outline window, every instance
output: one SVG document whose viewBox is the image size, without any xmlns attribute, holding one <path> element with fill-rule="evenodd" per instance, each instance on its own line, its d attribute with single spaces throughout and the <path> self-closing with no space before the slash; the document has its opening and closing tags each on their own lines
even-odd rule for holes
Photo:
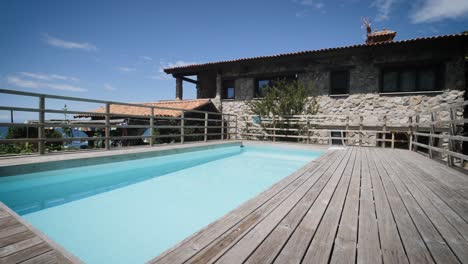
<svg viewBox="0 0 468 264">
<path fill-rule="evenodd" d="M 268 78 L 260 78 L 256 80 L 255 95 L 256 98 L 260 98 L 264 97 L 266 90 L 270 87 L 274 87 L 278 81 L 279 81 L 283 80 L 288 82 L 290 81 L 294 81 L 298 78 L 297 77 L 296 75 L 291 75 L 287 76 L 279 76 Z"/>
<path fill-rule="evenodd" d="M 332 95 L 347 94 L 349 93 L 349 71 L 347 70 L 340 70 L 338 71 L 331 71 L 330 74 L 330 94 Z"/>
<path fill-rule="evenodd" d="M 224 81 L 223 82 L 223 99 L 234 99 L 235 97 L 235 81 L 233 80 L 226 80 Z"/>
<path fill-rule="evenodd" d="M 382 70 L 381 87 L 381 92 L 385 93 L 394 92 L 405 92 L 428 91 L 436 91 L 442 89 L 442 85 L 441 78 L 442 80 L 441 67 L 436 65 L 431 65 L 427 66 L 410 66 L 395 68 L 387 68 Z"/>
</svg>

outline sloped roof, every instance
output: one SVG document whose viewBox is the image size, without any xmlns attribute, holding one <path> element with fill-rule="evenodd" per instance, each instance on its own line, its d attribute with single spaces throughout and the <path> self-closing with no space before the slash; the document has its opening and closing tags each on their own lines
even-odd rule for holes
<svg viewBox="0 0 468 264">
<path fill-rule="evenodd" d="M 165 68 L 164 72 L 169 74 L 173 73 L 187 71 L 192 70 L 202 70 L 210 66 L 241 62 L 245 62 L 266 59 L 277 58 L 291 56 L 301 55 L 334 51 L 356 48 L 369 47 L 383 46 L 400 44 L 407 43 L 413 43 L 423 41 L 443 39 L 465 38 L 468 37 L 468 33 L 461 33 L 457 34 L 445 35 L 438 36 L 424 37 L 404 40 L 394 41 L 387 41 L 374 43 L 362 44 L 358 44 L 354 45 L 337 47 L 312 50 L 301 51 L 297 52 L 287 53 L 272 55 L 261 56 L 246 58 L 242 58 L 230 60 L 211 62 L 199 64 L 195 64 L 182 66 L 169 68 Z"/>
<path fill-rule="evenodd" d="M 211 103 L 210 99 L 194 99 L 190 100 L 174 100 L 140 103 L 136 103 L 142 105 L 160 107 L 181 109 L 188 110 L 195 110 L 201 107 Z M 149 116 L 151 111 L 149 108 L 133 106 L 123 105 L 110 105 L 110 114 L 136 115 Z M 175 117 L 181 115 L 181 111 L 177 110 L 165 109 L 161 109 L 155 108 L 153 113 L 157 116 L 164 116 Z M 104 116 L 97 114 L 84 114 L 80 115 L 76 115 L 75 118 L 89 117 Z M 89 111 L 96 113 L 105 113 L 105 108 L 104 106 L 97 109 Z"/>
</svg>

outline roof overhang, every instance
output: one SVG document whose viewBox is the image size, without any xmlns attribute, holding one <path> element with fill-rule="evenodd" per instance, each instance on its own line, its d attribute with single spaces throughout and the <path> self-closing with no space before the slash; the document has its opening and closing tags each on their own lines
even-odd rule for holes
<svg viewBox="0 0 468 264">
<path fill-rule="evenodd" d="M 276 60 L 284 58 L 293 58 L 311 54 L 317 54 L 338 51 L 367 48 L 378 47 L 390 47 L 398 45 L 423 43 L 437 40 L 454 39 L 463 39 L 468 40 L 468 33 L 462 33 L 458 34 L 446 35 L 418 38 L 405 40 L 380 42 L 375 43 L 361 44 L 346 46 L 313 50 L 301 51 L 297 52 L 263 56 L 254 57 L 212 62 L 168 68 L 164 68 L 164 72 L 168 74 L 172 74 L 174 77 L 190 75 L 194 75 L 202 71 L 216 70 L 221 67 L 260 61 L 271 60 Z"/>
</svg>

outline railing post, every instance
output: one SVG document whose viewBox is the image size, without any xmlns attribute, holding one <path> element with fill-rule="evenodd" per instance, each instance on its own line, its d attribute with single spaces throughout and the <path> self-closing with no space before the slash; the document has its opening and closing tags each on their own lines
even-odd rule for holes
<svg viewBox="0 0 468 264">
<path fill-rule="evenodd" d="M 429 157 L 432 158 L 433 158 L 433 152 L 432 148 L 434 145 L 434 141 L 433 136 L 435 133 L 435 125 L 436 117 L 434 112 L 432 112 L 431 115 L 431 123 L 430 127 L 429 142 Z"/>
<path fill-rule="evenodd" d="M 363 121 L 363 116 L 358 117 L 360 118 L 359 125 L 359 145 L 361 148 L 362 144 L 362 137 Z"/>
<path fill-rule="evenodd" d="M 45 131 L 44 127 L 45 117 L 45 98 L 46 97 L 43 96 L 39 97 L 39 118 L 38 137 L 39 140 L 38 145 L 38 151 L 41 156 L 45 153 Z"/>
<path fill-rule="evenodd" d="M 394 132 L 391 132 L 391 141 L 392 139 L 391 144 L 391 148 L 394 149 L 395 134 Z"/>
<path fill-rule="evenodd" d="M 307 139 L 307 143 L 310 144 L 310 130 L 309 126 L 310 128 L 310 122 L 308 114 L 306 117 L 306 127 Z"/>
<path fill-rule="evenodd" d="M 154 127 L 154 107 L 151 107 L 150 118 L 150 145 L 151 147 L 154 146 L 154 131 L 153 133 Z"/>
<path fill-rule="evenodd" d="M 224 116 L 225 115 L 221 114 L 221 140 L 224 140 Z"/>
<path fill-rule="evenodd" d="M 414 130 L 417 134 L 419 131 L 419 129 L 420 117 L 421 116 L 417 115 L 415 117 L 416 126 L 415 124 Z M 415 143 L 418 143 L 418 135 L 416 134 L 414 134 L 414 138 L 413 139 Z M 413 151 L 417 152 L 418 148 L 417 144 L 413 144 Z"/>
<path fill-rule="evenodd" d="M 208 113 L 205 113 L 204 128 L 204 141 L 207 142 L 208 138 Z"/>
<path fill-rule="evenodd" d="M 412 150 L 413 136 L 413 120 L 412 116 L 410 116 L 408 117 L 409 129 L 408 133 L 409 135 L 409 139 L 408 146 L 410 151 Z"/>
<path fill-rule="evenodd" d="M 348 133 L 349 133 L 349 129 L 350 117 L 348 114 L 346 117 L 346 128 L 345 126 L 346 131 L 345 134 Z M 349 144 L 349 141 L 345 140 L 347 141 L 343 141 L 347 144 Z M 343 136 L 344 138 L 344 135 Z"/>
<path fill-rule="evenodd" d="M 110 150 L 110 103 L 106 103 L 106 108 L 105 106 L 106 111 L 105 116 L 105 148 L 106 150 Z"/>
<path fill-rule="evenodd" d="M 238 123 L 238 115 L 236 115 L 235 118 L 235 136 L 236 134 L 235 138 L 236 140 L 239 139 Z"/>
<path fill-rule="evenodd" d="M 185 127 L 184 129 L 185 125 L 185 112 L 183 111 L 181 111 L 181 121 L 180 134 L 181 132 L 180 138 L 181 144 L 184 144 L 184 139 Z"/>
<path fill-rule="evenodd" d="M 273 140 L 271 141 L 276 142 L 276 119 L 274 115 L 272 120 L 273 124 L 272 122 L 273 126 L 273 134 L 272 132 L 273 138 L 272 138 Z M 268 134 L 268 131 L 267 132 Z"/>
<path fill-rule="evenodd" d="M 387 117 L 385 114 L 383 117 L 383 123 L 384 121 L 383 125 L 382 130 L 384 132 L 386 132 L 387 118 Z M 383 144 L 381 144 L 384 149 L 386 146 L 386 133 L 383 133 Z M 393 142 L 392 143 L 393 145 Z"/>
<path fill-rule="evenodd" d="M 456 113 L 454 113 L 455 109 L 454 108 L 450 108 L 452 109 L 449 109 L 450 122 L 449 127 L 450 125 L 449 134 L 449 138 L 448 145 L 449 151 L 455 151 L 454 141 L 452 139 L 453 135 L 454 137 L 456 133 L 455 125 L 456 115 Z M 449 153 L 448 152 L 447 161 L 448 166 L 452 167 L 454 165 L 454 161 L 453 156 Z"/>
</svg>

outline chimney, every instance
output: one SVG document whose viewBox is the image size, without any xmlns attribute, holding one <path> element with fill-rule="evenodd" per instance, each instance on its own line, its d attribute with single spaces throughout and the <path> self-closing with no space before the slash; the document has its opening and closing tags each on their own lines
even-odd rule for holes
<svg viewBox="0 0 468 264">
<path fill-rule="evenodd" d="M 370 44 L 386 42 L 392 42 L 396 35 L 396 31 L 393 31 L 385 29 L 385 28 L 380 31 L 375 30 L 374 32 L 370 32 L 370 26 L 367 31 L 367 33 L 366 44 Z"/>
</svg>

